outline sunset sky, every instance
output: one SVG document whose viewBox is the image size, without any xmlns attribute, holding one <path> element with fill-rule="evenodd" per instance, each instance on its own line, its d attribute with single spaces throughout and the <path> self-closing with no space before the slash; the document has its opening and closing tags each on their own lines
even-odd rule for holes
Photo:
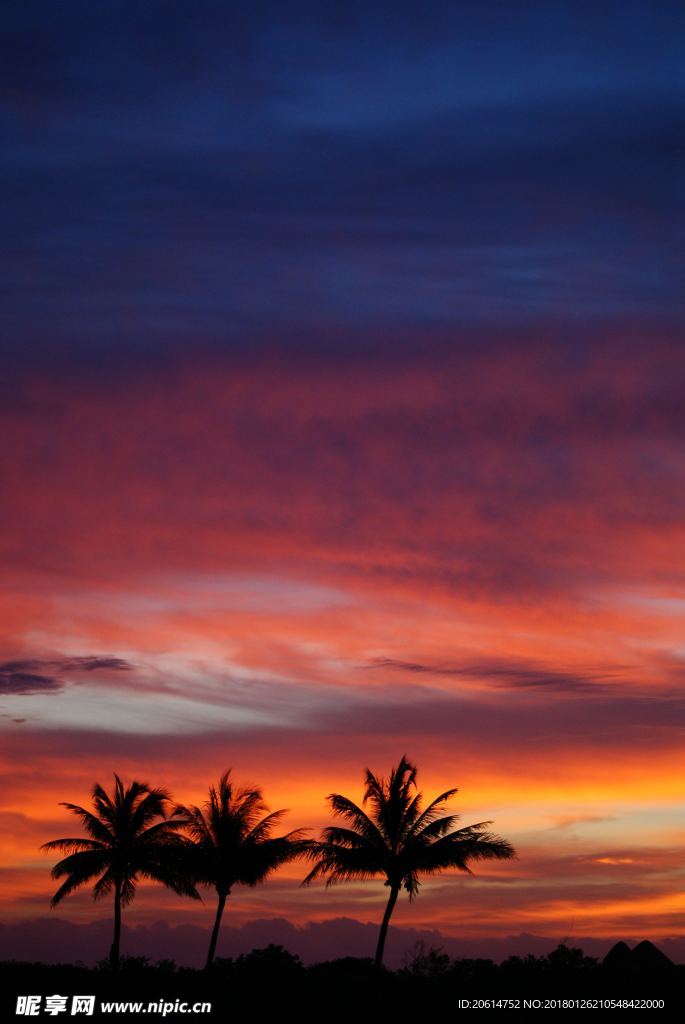
<svg viewBox="0 0 685 1024">
<path fill-rule="evenodd" d="M 4 130 L 0 446 L 0 939 L 51 917 L 81 925 L 110 916 L 86 891 L 50 912 L 50 861 L 37 847 L 78 828 L 58 801 L 86 803 L 94 780 L 109 784 L 113 772 L 171 788 L 177 800 L 196 803 L 227 766 L 239 781 L 261 785 L 271 808 L 287 807 L 289 827 L 326 825 L 328 792 L 360 798 L 364 767 L 384 773 L 407 752 L 427 796 L 456 785 L 464 824 L 487 819 L 516 846 L 520 859 L 426 882 L 416 903 L 400 902 L 393 924 L 493 944 L 522 933 L 549 939 L 678 939 L 685 960 L 685 421 L 683 117 L 685 8 L 679 3 L 319 3 L 24 2 L 3 12 L 8 41 L 0 71 Z M 377 923 L 385 901 L 382 882 L 300 890 L 298 866 L 230 899 L 226 927 L 277 917 L 302 927 L 343 917 Z M 129 925 L 209 925 L 212 908 L 143 888 L 127 914 Z"/>
</svg>

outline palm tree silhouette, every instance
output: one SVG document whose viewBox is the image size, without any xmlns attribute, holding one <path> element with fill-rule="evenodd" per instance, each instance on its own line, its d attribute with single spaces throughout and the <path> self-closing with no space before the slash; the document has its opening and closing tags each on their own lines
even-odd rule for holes
<svg viewBox="0 0 685 1024">
<path fill-rule="evenodd" d="M 296 830 L 279 837 L 271 837 L 271 832 L 286 812 L 281 810 L 268 814 L 260 788 L 234 788 L 229 770 L 222 775 L 217 786 L 210 786 L 208 798 L 203 807 L 179 805 L 175 810 L 186 819 L 186 829 L 192 845 L 186 852 L 188 874 L 194 883 L 214 886 L 219 897 L 206 962 L 206 969 L 210 968 L 214 959 L 223 911 L 233 886 L 239 884 L 254 886 L 263 881 L 279 866 L 303 854 L 309 846 L 309 842 L 303 839 L 303 830 Z"/>
<path fill-rule="evenodd" d="M 83 828 L 90 838 L 64 838 L 45 843 L 40 849 L 47 851 L 58 850 L 67 854 L 51 871 L 52 878 L 66 878 L 51 900 L 51 906 L 56 906 L 69 894 L 96 878 L 93 894 L 95 900 L 114 893 L 114 935 L 109 957 L 111 967 L 116 969 L 119 964 L 122 909 L 134 899 L 138 878 L 146 878 L 161 882 L 180 894 L 199 898 L 195 888 L 184 874 L 181 856 L 184 840 L 176 834 L 184 823 L 182 819 L 166 817 L 171 797 L 165 789 L 152 789 L 145 783 L 134 781 L 126 788 L 115 772 L 115 783 L 111 796 L 97 782 L 92 791 L 93 811 L 70 803 L 60 803 L 80 818 Z"/>
<path fill-rule="evenodd" d="M 404 887 L 411 901 L 419 893 L 419 874 L 435 874 L 452 867 L 470 873 L 468 862 L 480 859 L 511 859 L 516 853 L 509 842 L 485 830 L 489 822 L 483 822 L 454 830 L 459 815 L 442 815 L 441 811 L 458 789 L 450 789 L 440 795 L 422 811 L 422 794 L 417 791 L 416 781 L 417 769 L 404 755 L 386 780 L 366 771 L 363 805 L 370 804 L 369 814 L 346 797 L 332 793 L 328 798 L 333 813 L 346 821 L 350 827 L 332 826 L 324 828 L 321 841 L 309 843 L 308 855 L 317 862 L 304 881 L 305 885 L 321 876 L 327 876 L 327 885 L 352 879 L 366 879 L 383 874 L 390 892 L 380 930 L 375 957 L 376 968 L 381 966 L 389 922 L 400 890 Z"/>
</svg>

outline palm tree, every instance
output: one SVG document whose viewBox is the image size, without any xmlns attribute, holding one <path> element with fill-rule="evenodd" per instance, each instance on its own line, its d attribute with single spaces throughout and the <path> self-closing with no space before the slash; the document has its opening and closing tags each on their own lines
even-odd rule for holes
<svg viewBox="0 0 685 1024">
<path fill-rule="evenodd" d="M 328 798 L 333 813 L 347 822 L 349 827 L 331 826 L 324 829 L 321 841 L 310 843 L 308 854 L 316 863 L 302 884 L 308 884 L 319 876 L 327 876 L 327 885 L 351 879 L 367 879 L 377 875 L 385 876 L 385 884 L 390 891 L 380 930 L 375 957 L 376 968 L 381 967 L 388 926 L 400 889 L 404 887 L 411 901 L 419 893 L 419 874 L 435 874 L 452 867 L 470 873 L 468 862 L 481 859 L 509 859 L 515 857 L 515 851 L 507 841 L 487 831 L 487 821 L 454 830 L 459 815 L 440 813 L 458 789 L 446 790 L 422 810 L 422 794 L 417 791 L 416 781 L 417 769 L 403 756 L 387 781 L 366 770 L 363 805 L 370 804 L 369 814 L 346 797 L 332 793 Z"/>
<path fill-rule="evenodd" d="M 179 805 L 175 810 L 186 819 L 186 827 L 192 846 L 187 852 L 187 863 L 190 876 L 195 883 L 214 886 L 219 897 L 206 962 L 206 969 L 210 968 L 214 959 L 223 911 L 232 889 L 237 884 L 254 886 L 263 881 L 279 866 L 303 854 L 310 844 L 302 838 L 303 830 L 296 830 L 279 837 L 271 837 L 271 832 L 286 812 L 282 810 L 269 813 L 259 788 L 234 788 L 228 769 L 221 777 L 217 786 L 210 786 L 208 798 L 203 807 Z"/>
<path fill-rule="evenodd" d="M 52 878 L 66 878 L 51 900 L 51 906 L 56 906 L 69 894 L 96 878 L 93 894 L 95 900 L 114 893 L 114 935 L 109 957 L 111 967 L 117 969 L 119 962 L 122 909 L 134 899 L 138 878 L 146 878 L 161 882 L 180 894 L 199 898 L 194 886 L 184 877 L 181 856 L 184 840 L 176 834 L 184 823 L 182 819 L 166 817 L 171 797 L 165 789 L 152 789 L 145 783 L 134 781 L 126 788 L 115 772 L 115 785 L 111 796 L 97 782 L 92 791 L 93 811 L 70 803 L 60 804 L 78 816 L 89 838 L 68 838 L 53 840 L 40 848 L 47 851 L 58 850 L 68 855 L 52 868 Z"/>
</svg>

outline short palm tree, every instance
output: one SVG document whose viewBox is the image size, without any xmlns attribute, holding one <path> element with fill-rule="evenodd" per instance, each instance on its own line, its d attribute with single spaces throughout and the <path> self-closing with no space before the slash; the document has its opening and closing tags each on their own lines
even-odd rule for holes
<svg viewBox="0 0 685 1024">
<path fill-rule="evenodd" d="M 43 851 L 62 851 L 68 855 L 54 866 L 51 873 L 54 878 L 66 878 L 51 900 L 51 905 L 56 907 L 67 895 L 96 878 L 93 894 L 95 899 L 114 894 L 114 932 L 109 964 L 116 969 L 119 963 L 122 909 L 134 899 L 138 878 L 145 878 L 161 882 L 180 894 L 199 898 L 194 886 L 184 877 L 181 853 L 185 841 L 176 834 L 184 823 L 181 819 L 166 816 L 171 798 L 165 789 L 151 789 L 147 784 L 134 781 L 126 788 L 116 772 L 113 792 L 109 794 L 97 783 L 92 790 L 93 811 L 70 803 L 61 804 L 80 818 L 83 827 L 89 838 L 67 838 L 54 840 L 43 845 Z"/>
<path fill-rule="evenodd" d="M 417 791 L 416 781 L 417 769 L 403 756 L 387 781 L 366 770 L 363 806 L 370 804 L 369 814 L 346 797 L 332 793 L 328 798 L 333 813 L 344 820 L 349 827 L 331 826 L 324 829 L 321 841 L 310 843 L 308 854 L 316 863 L 302 884 L 308 884 L 319 876 L 327 877 L 327 885 L 353 879 L 366 879 L 379 875 L 383 876 L 390 891 L 380 930 L 375 957 L 376 968 L 381 966 L 388 926 L 400 889 L 404 887 L 411 901 L 418 893 L 421 873 L 431 875 L 451 868 L 469 872 L 469 862 L 481 859 L 509 859 L 515 856 L 514 848 L 505 840 L 487 831 L 488 821 L 456 829 L 458 815 L 441 813 L 457 789 L 446 790 L 422 811 L 422 794 Z"/>
<path fill-rule="evenodd" d="M 279 837 L 272 837 L 271 833 L 286 811 L 268 812 L 259 788 L 234 788 L 229 771 L 224 773 L 216 786 L 210 787 L 207 801 L 200 807 L 179 805 L 176 812 L 186 819 L 186 831 L 192 845 L 187 852 L 187 869 L 194 883 L 215 887 L 218 897 L 217 908 L 206 961 L 206 969 L 210 968 L 214 960 L 222 916 L 227 899 L 235 885 L 254 886 L 263 881 L 279 866 L 303 854 L 309 846 L 300 829 Z"/>
</svg>

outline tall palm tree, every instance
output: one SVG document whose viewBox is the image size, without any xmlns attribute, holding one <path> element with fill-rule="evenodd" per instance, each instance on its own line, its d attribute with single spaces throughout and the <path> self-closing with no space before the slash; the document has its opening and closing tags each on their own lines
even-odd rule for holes
<svg viewBox="0 0 685 1024">
<path fill-rule="evenodd" d="M 468 863 L 481 859 L 509 859 L 515 857 L 515 851 L 507 841 L 487 831 L 488 821 L 455 829 L 459 815 L 441 813 L 458 789 L 450 789 L 441 794 L 422 811 L 422 794 L 417 791 L 416 781 L 417 769 L 403 756 L 387 781 L 366 770 L 363 806 L 370 805 L 369 814 L 343 795 L 331 794 L 328 799 L 333 813 L 344 820 L 349 827 L 331 826 L 324 829 L 321 841 L 309 844 L 308 854 L 316 863 L 302 884 L 308 884 L 319 876 L 327 876 L 327 885 L 351 879 L 365 879 L 381 875 L 390 891 L 380 930 L 375 957 L 376 968 L 381 966 L 389 922 L 402 886 L 412 900 L 418 894 L 420 873 L 430 875 L 452 868 L 470 873 Z"/>
<path fill-rule="evenodd" d="M 126 788 L 116 772 L 113 792 L 109 794 L 97 782 L 92 791 L 93 811 L 70 803 L 61 804 L 80 818 L 83 827 L 89 838 L 67 838 L 50 841 L 40 848 L 46 851 L 58 850 L 68 855 L 54 866 L 51 873 L 54 879 L 67 877 L 50 901 L 53 907 L 78 888 L 95 879 L 93 895 L 95 900 L 114 893 L 114 934 L 109 958 L 112 969 L 119 966 L 122 909 L 134 899 L 138 878 L 144 878 L 159 881 L 180 894 L 200 898 L 194 887 L 184 875 L 181 853 L 185 841 L 176 834 L 184 823 L 182 819 L 167 816 L 170 799 L 168 792 L 161 788 L 152 789 L 145 783 L 134 781 Z"/>
<path fill-rule="evenodd" d="M 214 959 L 223 911 L 232 888 L 239 884 L 254 886 L 263 881 L 279 866 L 303 854 L 309 846 L 300 829 L 279 837 L 272 837 L 271 833 L 286 811 L 268 813 L 260 788 L 235 788 L 227 770 L 216 785 L 210 787 L 207 801 L 200 807 L 179 805 L 176 811 L 186 819 L 186 831 L 193 846 L 186 852 L 189 875 L 195 883 L 214 886 L 219 897 L 206 962 L 206 969 L 210 968 Z"/>
</svg>

